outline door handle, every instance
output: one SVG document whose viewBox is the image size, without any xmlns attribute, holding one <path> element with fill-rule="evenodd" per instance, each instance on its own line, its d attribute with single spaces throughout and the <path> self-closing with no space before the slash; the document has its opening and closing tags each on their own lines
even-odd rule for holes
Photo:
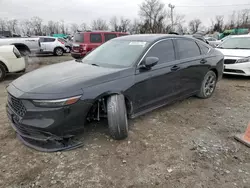
<svg viewBox="0 0 250 188">
<path fill-rule="evenodd" d="M 202 64 L 204 64 L 208 61 L 206 59 L 202 59 L 200 62 Z"/>
<path fill-rule="evenodd" d="M 176 71 L 180 69 L 180 67 L 176 65 L 172 67 L 171 70 L 172 71 Z"/>
</svg>

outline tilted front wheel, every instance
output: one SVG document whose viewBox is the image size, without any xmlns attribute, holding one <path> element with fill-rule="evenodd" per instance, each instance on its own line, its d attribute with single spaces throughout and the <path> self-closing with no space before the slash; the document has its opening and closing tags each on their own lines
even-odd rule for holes
<svg viewBox="0 0 250 188">
<path fill-rule="evenodd" d="M 109 97 L 107 101 L 107 112 L 108 118 L 109 130 L 111 137 L 117 140 L 125 139 L 128 135 L 128 125 L 127 114 L 124 96 L 122 95 L 113 95 Z"/>
<path fill-rule="evenodd" d="M 203 80 L 199 93 L 198 92 L 197 96 L 204 99 L 209 98 L 211 97 L 216 87 L 217 81 L 217 77 L 214 71 L 208 71 Z"/>
<path fill-rule="evenodd" d="M 6 75 L 6 71 L 3 65 L 1 63 L 0 66 L 0 81 L 3 81 Z"/>
</svg>

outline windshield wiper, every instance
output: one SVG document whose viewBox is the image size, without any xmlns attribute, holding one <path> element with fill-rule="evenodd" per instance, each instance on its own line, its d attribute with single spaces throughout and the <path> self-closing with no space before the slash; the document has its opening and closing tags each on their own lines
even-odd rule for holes
<svg viewBox="0 0 250 188">
<path fill-rule="evenodd" d="M 224 49 L 222 48 L 224 47 L 219 46 L 217 47 L 216 48 Z"/>
<path fill-rule="evenodd" d="M 250 48 L 246 48 L 235 47 L 235 48 L 232 49 L 250 49 Z"/>
<path fill-rule="evenodd" d="M 96 66 L 98 66 L 100 65 L 94 63 L 90 65 Z"/>
</svg>

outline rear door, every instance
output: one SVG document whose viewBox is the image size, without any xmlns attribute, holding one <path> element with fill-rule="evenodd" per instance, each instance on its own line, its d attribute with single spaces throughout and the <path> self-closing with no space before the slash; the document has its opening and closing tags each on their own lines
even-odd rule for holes
<svg viewBox="0 0 250 188">
<path fill-rule="evenodd" d="M 196 41 L 192 39 L 183 39 L 179 38 L 181 39 L 176 39 L 174 40 L 177 52 L 177 57 L 180 61 L 180 71 L 181 89 L 183 93 L 184 94 L 188 95 L 192 93 L 196 92 L 200 89 L 201 83 L 204 77 L 204 76 L 209 69 L 210 65 L 208 63 Z"/>
<path fill-rule="evenodd" d="M 51 52 L 53 52 L 55 47 L 56 47 L 56 39 L 54 38 L 45 38 L 46 51 Z"/>
</svg>

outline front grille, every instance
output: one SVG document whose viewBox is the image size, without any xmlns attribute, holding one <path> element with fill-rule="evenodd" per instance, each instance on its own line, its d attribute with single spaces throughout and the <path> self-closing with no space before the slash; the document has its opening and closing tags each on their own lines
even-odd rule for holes
<svg viewBox="0 0 250 188">
<path fill-rule="evenodd" d="M 224 72 L 237 73 L 241 73 L 245 74 L 245 72 L 241 70 L 229 69 L 224 69 Z"/>
<path fill-rule="evenodd" d="M 224 62 L 224 64 L 235 64 L 237 60 L 231 59 L 225 59 Z"/>
<path fill-rule="evenodd" d="M 23 117 L 25 114 L 26 113 L 26 109 L 21 100 L 16 98 L 9 94 L 8 95 L 8 103 L 11 107 L 19 116 Z"/>
</svg>

